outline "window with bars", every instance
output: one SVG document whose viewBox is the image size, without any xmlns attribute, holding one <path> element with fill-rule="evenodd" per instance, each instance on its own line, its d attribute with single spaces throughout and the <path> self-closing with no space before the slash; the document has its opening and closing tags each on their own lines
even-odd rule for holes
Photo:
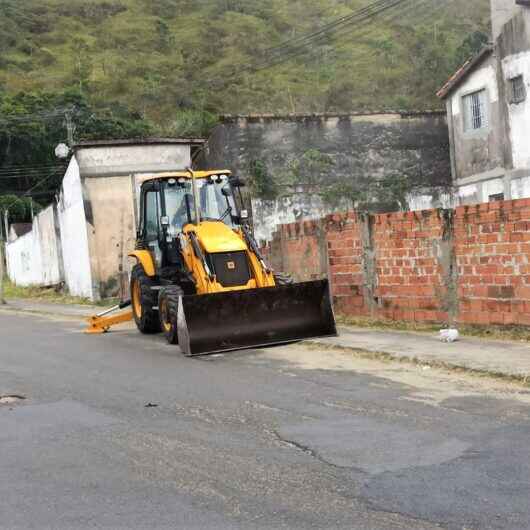
<svg viewBox="0 0 530 530">
<path fill-rule="evenodd" d="M 511 91 L 511 103 L 520 103 L 526 100 L 526 90 L 523 77 L 524 76 L 520 75 L 510 79 Z"/>
<path fill-rule="evenodd" d="M 504 193 L 499 193 L 495 194 L 489 195 L 489 202 L 493 202 L 504 201 Z"/>
<path fill-rule="evenodd" d="M 485 89 L 483 89 L 469 94 L 463 97 L 464 123 L 464 127 L 465 131 L 471 131 L 483 129 L 488 127 L 487 102 L 487 93 Z"/>
</svg>

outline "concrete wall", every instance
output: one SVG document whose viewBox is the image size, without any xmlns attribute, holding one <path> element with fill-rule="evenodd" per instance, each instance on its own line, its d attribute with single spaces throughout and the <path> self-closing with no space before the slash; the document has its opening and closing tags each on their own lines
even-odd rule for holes
<svg viewBox="0 0 530 530">
<path fill-rule="evenodd" d="M 161 172 L 182 169 L 190 165 L 191 148 L 189 143 L 163 143 L 159 144 L 153 143 L 140 143 L 136 145 L 131 143 L 116 144 L 112 142 L 108 145 L 96 142 L 94 144 L 80 145 L 76 148 L 76 157 L 80 166 L 81 177 L 99 177 L 126 175 L 133 173 L 144 173 Z"/>
<path fill-rule="evenodd" d="M 515 15 L 523 9 L 522 7 L 517 5 L 515 0 L 491 0 L 491 9 L 492 31 L 493 40 L 496 40 L 500 34 L 504 25 Z"/>
<path fill-rule="evenodd" d="M 189 143 L 169 143 L 160 145 L 151 143 L 143 145 L 111 145 L 79 146 L 75 156 L 79 163 L 90 260 L 90 266 L 93 295 L 96 299 L 117 296 L 128 297 L 128 278 L 134 261 L 127 257 L 128 253 L 134 249 L 136 236 L 135 201 L 138 183 L 150 175 L 165 171 L 182 169 L 191 166 L 191 147 Z"/>
<path fill-rule="evenodd" d="M 496 63 L 494 57 L 490 56 L 466 78 L 450 96 L 447 100 L 447 111 L 449 122 L 453 135 L 453 180 L 458 181 L 474 175 L 498 171 L 502 176 L 504 167 L 503 146 L 504 139 L 499 124 L 502 111 L 497 84 Z M 482 89 L 486 89 L 487 101 L 488 127 L 474 131 L 464 131 L 464 122 L 463 98 L 468 94 Z"/>
<path fill-rule="evenodd" d="M 295 223 L 281 227 L 264 250 L 270 264 L 293 274 L 299 279 L 329 277 L 336 311 L 348 315 L 426 322 L 513 325 L 530 325 L 530 199 L 456 207 L 453 211 L 438 209 L 425 211 L 362 216 L 352 212 L 331 215 L 318 221 Z M 282 253 L 286 249 L 290 250 L 289 262 L 282 261 Z"/>
<path fill-rule="evenodd" d="M 530 170 L 530 152 L 528 139 L 530 135 L 530 8 L 527 8 L 512 19 L 504 27 L 497 43 L 497 50 L 502 81 L 506 87 L 505 110 L 507 114 L 512 151 L 512 168 Z M 527 91 L 526 101 L 516 104 L 511 101 L 509 81 L 518 75 L 522 75 Z"/>
<path fill-rule="evenodd" d="M 278 224 L 305 219 L 315 219 L 335 210 L 351 207 L 353 200 L 339 200 L 347 194 L 343 190 L 363 189 L 363 182 L 410 175 L 418 187 L 446 186 L 450 185 L 450 170 L 447 126 L 444 113 L 407 114 L 389 113 L 384 114 L 350 115 L 270 116 L 225 117 L 222 124 L 215 129 L 209 141 L 202 166 L 228 168 L 254 182 L 254 200 L 253 204 L 254 222 L 257 238 L 269 240 Z M 259 182 L 251 167 L 257 161 L 267 169 Z M 273 189 L 273 193 L 262 193 L 268 187 Z"/>
<path fill-rule="evenodd" d="M 90 244 L 91 266 L 94 276 L 97 281 L 97 290 L 102 298 L 126 294 L 131 261 L 127 254 L 134 249 L 136 236 L 136 225 L 134 215 L 132 181 L 130 176 L 100 178 L 85 178 L 83 182 L 85 190 L 87 218 L 87 226 L 89 233 Z"/>
<path fill-rule="evenodd" d="M 87 227 L 81 180 L 77 160 L 73 156 L 65 175 L 58 204 L 58 212 L 64 268 L 64 275 L 65 283 L 70 294 L 93 299 L 94 293 L 90 263 Z"/>
<path fill-rule="evenodd" d="M 11 281 L 17 285 L 24 286 L 48 286 L 60 284 L 63 280 L 59 233 L 57 231 L 57 217 L 55 207 L 52 205 L 41 212 L 34 220 L 31 232 L 11 242 L 6 245 L 6 256 L 8 268 L 8 274 Z"/>
<path fill-rule="evenodd" d="M 496 39 L 493 54 L 470 74 L 447 101 L 453 161 L 453 177 L 458 187 L 457 194 L 460 204 L 471 204 L 488 201 L 491 196 L 503 193 L 505 200 L 530 197 L 530 151 L 527 144 L 530 133 L 530 8 L 515 5 L 515 1 L 494 0 L 492 7 Z M 463 95 L 485 87 L 488 91 L 490 112 L 490 125 L 487 130 L 466 134 L 463 130 L 461 106 Z M 519 75 L 523 76 L 528 95 L 525 101 L 517 104 L 512 102 L 510 80 Z"/>
<path fill-rule="evenodd" d="M 45 210 L 34 220 L 32 232 L 8 245 L 9 274 L 12 280 L 21 285 L 50 285 L 64 282 L 70 294 L 95 300 L 119 295 L 125 298 L 128 294 L 128 277 L 133 263 L 127 256 L 135 247 L 136 225 L 135 200 L 141 181 L 160 172 L 185 168 L 191 166 L 191 145 L 188 141 L 158 140 L 135 145 L 130 142 L 118 142 L 114 145 L 102 144 L 79 146 L 71 160 L 64 178 L 58 203 Z"/>
</svg>

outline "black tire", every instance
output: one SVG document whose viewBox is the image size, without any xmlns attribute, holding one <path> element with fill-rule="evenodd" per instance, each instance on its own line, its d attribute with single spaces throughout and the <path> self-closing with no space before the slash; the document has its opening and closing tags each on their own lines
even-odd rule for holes
<svg viewBox="0 0 530 530">
<path fill-rule="evenodd" d="M 134 319 L 137 326 L 141 333 L 146 334 L 152 334 L 159 333 L 161 329 L 157 309 L 152 309 L 158 305 L 158 292 L 151 288 L 157 284 L 151 278 L 146 275 L 141 265 L 138 264 L 133 267 L 131 274 L 131 302 Z"/>
<path fill-rule="evenodd" d="M 293 285 L 295 283 L 291 275 L 284 273 L 274 273 L 274 279 L 277 286 Z"/>
<path fill-rule="evenodd" d="M 178 344 L 178 332 L 177 325 L 179 298 L 184 294 L 182 289 L 176 285 L 170 285 L 162 288 L 159 294 L 159 310 L 160 326 L 165 336 L 168 343 L 174 345 Z"/>
</svg>

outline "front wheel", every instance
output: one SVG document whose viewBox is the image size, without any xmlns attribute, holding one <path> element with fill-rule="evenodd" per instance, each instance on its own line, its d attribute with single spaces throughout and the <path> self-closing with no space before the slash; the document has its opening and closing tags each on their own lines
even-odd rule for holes
<svg viewBox="0 0 530 530">
<path fill-rule="evenodd" d="M 158 315 L 158 311 L 155 309 L 157 305 L 157 292 L 152 288 L 156 285 L 151 278 L 146 275 L 141 265 L 138 264 L 133 267 L 131 274 L 131 301 L 133 314 L 135 322 L 141 333 L 148 334 L 152 334 L 160 332 L 160 325 Z"/>
<path fill-rule="evenodd" d="M 178 334 L 177 325 L 179 298 L 184 294 L 182 289 L 179 286 L 174 285 L 164 287 L 160 290 L 159 297 L 159 309 L 160 325 L 168 343 L 174 345 L 178 344 Z"/>
</svg>

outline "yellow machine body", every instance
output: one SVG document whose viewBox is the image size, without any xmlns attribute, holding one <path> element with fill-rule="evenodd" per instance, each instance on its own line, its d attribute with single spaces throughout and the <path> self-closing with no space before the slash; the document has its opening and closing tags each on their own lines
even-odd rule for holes
<svg viewBox="0 0 530 530">
<path fill-rule="evenodd" d="M 113 325 L 134 319 L 142 333 L 164 332 L 169 342 L 179 344 L 184 354 L 192 355 L 284 343 L 313 337 L 336 335 L 336 329 L 327 280 L 294 284 L 283 275 L 277 275 L 266 265 L 246 223 L 246 218 L 235 202 L 236 189 L 243 202 L 240 189 L 244 184 L 238 179 L 232 180 L 231 172 L 226 170 L 204 171 L 188 170 L 157 175 L 143 182 L 140 205 L 141 215 L 137 249 L 128 255 L 138 261 L 131 278 L 131 309 L 109 317 L 107 311 L 90 319 L 88 333 L 104 333 Z M 155 256 L 146 232 L 147 193 L 158 193 L 157 205 L 158 243 L 161 253 Z M 209 179 L 200 187 L 218 195 L 228 208 L 224 216 L 203 217 L 201 208 L 209 209 L 200 202 L 197 180 Z M 184 205 L 187 221 L 177 223 Z M 230 212 L 231 223 L 225 223 L 223 219 Z M 166 202 L 173 200 L 172 207 L 166 207 Z M 193 216 L 191 210 L 190 195 L 193 199 Z"/>
<path fill-rule="evenodd" d="M 210 278 L 201 261 L 195 254 L 192 245 L 188 242 L 183 250 L 183 256 L 188 269 L 192 271 L 197 284 L 197 294 L 208 294 L 275 286 L 275 281 L 272 272 L 264 269 L 254 254 L 250 252 L 240 231 L 232 230 L 223 223 L 206 221 L 196 225 L 189 225 L 182 231 L 186 236 L 194 232 L 201 243 L 204 251 L 211 254 L 226 252 L 232 252 L 245 251 L 251 267 L 252 277 L 246 285 L 234 287 L 223 287 L 214 277 Z"/>
</svg>

